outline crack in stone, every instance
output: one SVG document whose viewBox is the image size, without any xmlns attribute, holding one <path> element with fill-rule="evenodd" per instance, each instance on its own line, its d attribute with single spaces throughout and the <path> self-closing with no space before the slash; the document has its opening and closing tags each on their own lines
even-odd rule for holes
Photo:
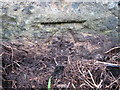
<svg viewBox="0 0 120 90">
<path fill-rule="evenodd" d="M 64 21 L 52 22 L 41 22 L 41 25 L 54 24 L 64 24 L 77 23 L 83 23 L 87 21 L 88 20 L 75 21 L 77 20 L 71 20 L 69 21 Z"/>
</svg>

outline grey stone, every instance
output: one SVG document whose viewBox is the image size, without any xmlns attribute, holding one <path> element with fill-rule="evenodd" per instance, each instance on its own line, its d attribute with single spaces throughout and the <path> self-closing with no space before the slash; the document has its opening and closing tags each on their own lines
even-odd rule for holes
<svg viewBox="0 0 120 90">
<path fill-rule="evenodd" d="M 20 2 L 12 3 L 8 3 L 6 2 L 2 4 L 2 6 L 3 12 L 1 16 L 5 17 L 3 19 L 2 17 L 3 27 L 3 32 L 2 32 L 5 37 L 13 40 L 14 38 L 15 40 L 15 36 L 27 36 L 30 38 L 34 38 L 37 40 L 44 39 L 44 40 L 50 37 L 52 34 L 53 33 L 57 31 L 58 32 L 67 31 L 68 29 L 72 29 L 76 33 L 75 35 L 78 39 L 78 41 L 84 41 L 87 39 L 79 33 L 81 33 L 81 32 L 93 34 L 102 34 L 106 36 L 108 36 L 108 38 L 112 38 L 113 41 L 117 39 L 118 41 L 119 39 L 119 33 L 118 35 L 119 30 L 116 30 L 116 28 L 118 24 L 118 18 L 115 18 L 118 16 L 116 11 L 118 10 L 117 5 L 117 3 L 110 3 L 106 4 L 98 3 L 92 3 L 88 2 L 84 3 L 79 3 L 75 2 L 71 3 L 67 3 L 61 2 L 56 3 L 55 2 L 56 6 L 51 3 L 52 2 L 44 3 L 38 3 L 36 2 L 31 4 L 31 2 L 26 3 L 24 2 L 18 3 Z M 90 36 L 88 39 L 91 38 Z M 115 12 L 116 14 L 113 13 Z"/>
</svg>

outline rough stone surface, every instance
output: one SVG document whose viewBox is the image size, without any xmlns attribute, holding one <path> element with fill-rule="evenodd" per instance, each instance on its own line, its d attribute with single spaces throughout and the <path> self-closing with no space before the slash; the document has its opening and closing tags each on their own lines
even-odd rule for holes
<svg viewBox="0 0 120 90">
<path fill-rule="evenodd" d="M 98 34 L 102 34 L 113 40 L 111 41 L 118 43 L 120 34 L 118 29 L 116 28 L 118 25 L 118 7 L 117 3 L 107 3 L 105 4 L 101 3 L 75 2 L 70 3 L 62 2 L 55 2 L 57 3 L 49 2 L 45 3 L 45 2 L 40 3 L 36 2 L 26 2 L 28 3 L 22 2 L 16 2 L 10 3 L 4 2 L 0 2 L 0 3 L 2 7 L 2 14 L 0 15 L 2 19 L 2 31 L 0 32 L 2 35 L 3 40 L 12 40 L 12 41 L 17 39 L 17 37 L 21 37 L 24 36 L 34 40 L 39 41 L 44 40 L 48 38 L 55 32 L 62 32 L 67 31 L 70 29 L 72 29 L 76 35 L 79 40 L 80 41 L 84 41 L 85 39 L 81 34 L 80 36 L 81 33 Z"/>
</svg>

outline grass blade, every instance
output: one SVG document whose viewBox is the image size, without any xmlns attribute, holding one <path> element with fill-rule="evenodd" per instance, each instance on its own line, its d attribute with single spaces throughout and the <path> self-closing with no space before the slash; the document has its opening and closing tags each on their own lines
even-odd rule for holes
<svg viewBox="0 0 120 90">
<path fill-rule="evenodd" d="M 48 90 L 51 90 L 51 82 L 52 76 L 51 76 L 48 81 Z"/>
</svg>

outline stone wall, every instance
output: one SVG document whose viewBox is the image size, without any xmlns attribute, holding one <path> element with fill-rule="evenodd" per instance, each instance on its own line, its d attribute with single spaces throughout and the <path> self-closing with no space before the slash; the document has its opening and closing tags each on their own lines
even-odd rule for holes
<svg viewBox="0 0 120 90">
<path fill-rule="evenodd" d="M 10 2 L 12 3 L 6 2 L 0 2 L 1 7 L 2 11 L 0 17 L 2 18 L 1 21 L 2 23 L 1 28 L 2 39 L 4 40 L 11 41 L 15 41 L 18 39 L 24 39 L 21 37 L 26 37 L 33 40 L 38 42 L 43 41 L 47 39 L 52 35 L 55 33 L 66 32 L 70 30 L 72 30 L 74 34 L 75 34 L 79 41 L 84 41 L 83 37 L 80 33 L 85 33 L 95 35 L 104 35 L 104 36 L 109 38 L 114 44 L 119 44 L 120 35 L 120 31 L 118 29 L 118 3 L 115 2 L 105 3 L 80 2 L 54 2 L 56 3 L 50 2 Z"/>
</svg>

